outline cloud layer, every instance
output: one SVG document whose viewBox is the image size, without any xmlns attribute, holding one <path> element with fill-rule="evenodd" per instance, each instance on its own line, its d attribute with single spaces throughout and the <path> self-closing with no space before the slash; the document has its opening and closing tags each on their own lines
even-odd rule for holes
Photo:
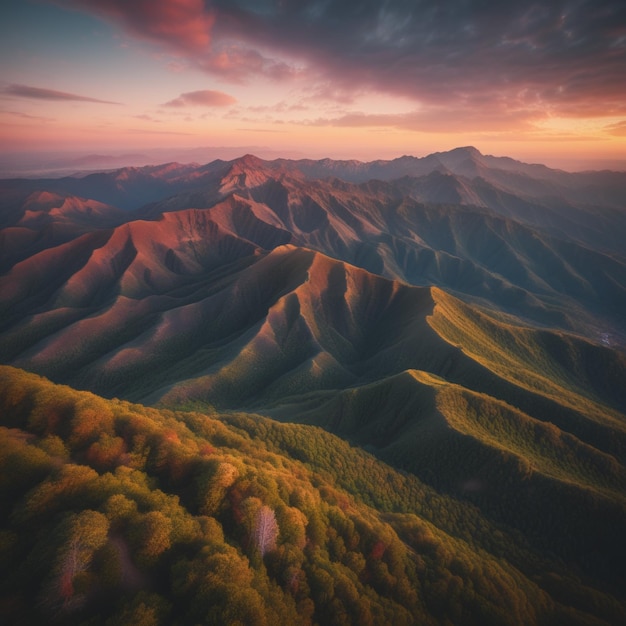
<svg viewBox="0 0 626 626">
<path fill-rule="evenodd" d="M 556 0 L 547 4 L 520 0 L 451 0 L 445 3 L 437 0 L 254 0 L 165 0 L 161 2 L 112 0 L 65 0 L 71 4 L 116 21 L 134 35 L 160 44 L 187 58 L 191 65 L 220 78 L 240 83 L 260 76 L 283 81 L 306 79 L 308 87 L 316 86 L 321 93 L 329 83 L 337 94 L 357 90 L 403 96 L 415 102 L 418 113 L 404 122 L 421 127 L 441 108 L 445 119 L 474 110 L 477 127 L 501 126 L 508 118 L 525 124 L 542 117 L 626 116 L 626 4 L 620 0 Z M 383 118 L 339 119 L 335 123 L 380 124 Z M 391 118 L 391 124 L 403 121 Z"/>
<path fill-rule="evenodd" d="M 216 28 L 251 45 L 271 46 L 283 53 L 305 59 L 310 65 L 336 85 L 367 88 L 404 95 L 426 104 L 466 105 L 470 107 L 493 98 L 510 110 L 550 107 L 562 114 L 576 116 L 626 112 L 626 6 L 623 2 L 559 1 L 543 4 L 517 0 L 472 2 L 457 0 L 444 3 L 432 0 L 410 0 L 322 2 L 314 1 L 255 3 L 256 10 L 242 0 L 215 0 Z"/>
</svg>

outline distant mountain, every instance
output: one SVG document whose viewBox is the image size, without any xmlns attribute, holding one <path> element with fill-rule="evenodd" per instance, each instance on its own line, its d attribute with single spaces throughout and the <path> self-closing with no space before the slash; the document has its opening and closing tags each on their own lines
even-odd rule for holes
<svg viewBox="0 0 626 626">
<path fill-rule="evenodd" d="M 570 572 L 607 591 L 623 610 L 626 579 L 626 386 L 626 173 L 598 172 L 571 174 L 462 148 L 450 152 L 367 163 L 355 161 L 263 160 L 251 155 L 204 165 L 172 163 L 57 179 L 0 181 L 0 360 L 75 388 L 160 407 L 253 412 L 282 421 L 320 426 L 365 449 L 440 493 L 475 507 L 486 522 L 506 529 L 537 554 L 551 553 Z M 590 616 L 603 613 L 586 604 Z"/>
<path fill-rule="evenodd" d="M 73 176 L 84 176 L 91 172 L 112 170 L 130 166 L 138 167 L 158 164 L 169 161 L 205 163 L 217 159 L 235 159 L 247 153 L 254 153 L 270 159 L 280 157 L 290 156 L 297 159 L 300 155 L 296 152 L 278 152 L 263 146 L 205 146 L 207 147 L 172 149 L 148 149 L 141 152 L 91 153 L 66 151 L 32 152 L 25 151 L 15 152 L 0 152 L 0 178 L 24 177 L 33 178 Z"/>
</svg>

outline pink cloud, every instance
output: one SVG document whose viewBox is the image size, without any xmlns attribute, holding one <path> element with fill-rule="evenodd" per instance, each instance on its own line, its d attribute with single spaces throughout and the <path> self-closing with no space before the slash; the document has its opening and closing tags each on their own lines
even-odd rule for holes
<svg viewBox="0 0 626 626">
<path fill-rule="evenodd" d="M 403 130 L 421 132 L 446 132 L 483 131 L 502 132 L 514 130 L 523 130 L 530 131 L 534 129 L 533 122 L 544 117 L 544 113 L 521 110 L 508 110 L 504 107 L 487 109 L 476 107 L 450 106 L 448 107 L 435 107 L 404 113 L 395 114 L 379 113 L 371 114 L 360 112 L 347 112 L 336 117 L 318 119 L 307 122 L 308 125 L 362 128 L 393 128 Z"/>
<path fill-rule="evenodd" d="M 132 116 L 136 119 L 158 123 L 161 123 L 161 120 L 156 119 L 153 117 L 147 114 L 141 114 Z"/>
<path fill-rule="evenodd" d="M 167 65 L 167 69 L 175 73 L 180 73 L 188 69 L 188 65 L 179 61 L 170 61 Z"/>
<path fill-rule="evenodd" d="M 287 63 L 266 57 L 258 51 L 247 47 L 235 45 L 223 45 L 205 56 L 196 59 L 196 63 L 200 69 L 234 83 L 244 83 L 249 77 L 262 75 L 278 81 L 286 80 L 297 77 L 299 73 L 297 69 Z"/>
<path fill-rule="evenodd" d="M 130 128 L 124 132 L 135 134 L 141 134 L 164 135 L 184 135 L 186 136 L 194 134 L 192 133 L 176 131 L 162 131 L 158 130 L 146 129 Z"/>
<path fill-rule="evenodd" d="M 215 21 L 212 13 L 206 11 L 203 0 L 66 0 L 77 9 L 86 10 L 121 23 L 127 31 L 144 39 L 166 43 L 178 50 L 189 52 L 198 52 L 208 47 L 211 39 L 211 30 Z"/>
<path fill-rule="evenodd" d="M 359 93 L 359 90 L 353 87 L 349 89 L 342 84 L 334 84 L 329 81 L 320 83 L 314 85 L 307 90 L 306 100 L 310 102 L 333 102 L 345 105 L 354 103 L 356 97 Z"/>
<path fill-rule="evenodd" d="M 52 0 L 64 5 L 70 5 L 79 10 L 86 11 L 122 25 L 129 34 L 168 48 L 186 58 L 186 62 L 172 61 L 167 66 L 172 71 L 181 71 L 193 66 L 234 83 L 242 83 L 251 77 L 262 75 L 274 80 L 282 81 L 297 77 L 302 71 L 284 61 L 266 56 L 258 50 L 246 45 L 245 39 L 240 43 L 238 37 L 234 40 L 228 36 L 228 21 L 215 23 L 223 14 L 223 8 L 212 8 L 215 3 L 209 3 L 208 9 L 203 0 Z M 218 46 L 213 46 L 215 38 Z"/>
<path fill-rule="evenodd" d="M 223 107 L 236 103 L 236 99 L 230 95 L 219 91 L 207 90 L 200 90 L 182 94 L 177 98 L 166 103 L 162 106 L 173 107 L 201 106 L 210 107 Z"/>
</svg>

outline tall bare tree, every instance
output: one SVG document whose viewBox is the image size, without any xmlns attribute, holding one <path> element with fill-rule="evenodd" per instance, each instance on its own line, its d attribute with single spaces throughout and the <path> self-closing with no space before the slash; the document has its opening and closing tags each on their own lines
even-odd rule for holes
<svg viewBox="0 0 626 626">
<path fill-rule="evenodd" d="M 258 548 L 262 556 L 275 548 L 279 532 L 279 528 L 276 519 L 274 511 L 269 507 L 264 505 L 257 512 L 254 531 L 254 538 Z"/>
</svg>

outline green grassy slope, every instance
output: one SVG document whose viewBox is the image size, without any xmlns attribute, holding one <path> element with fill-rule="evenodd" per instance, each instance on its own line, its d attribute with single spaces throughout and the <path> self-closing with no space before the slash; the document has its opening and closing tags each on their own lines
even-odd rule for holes
<svg viewBox="0 0 626 626">
<path fill-rule="evenodd" d="M 438 490 L 474 503 L 488 519 L 518 528 L 538 550 L 549 550 L 584 571 L 607 581 L 624 580 L 626 509 L 626 435 L 622 381 L 626 378 L 625 355 L 566 334 L 531 329 L 471 307 L 439 290 L 432 289 L 433 309 L 426 322 L 433 335 L 423 328 L 414 336 L 404 326 L 404 339 L 415 365 L 400 373 L 348 387 L 338 392 L 312 391 L 289 397 L 266 408 L 268 414 L 281 420 L 315 424 L 363 446 L 393 466 L 409 471 Z M 424 357 L 430 352 L 448 355 L 442 367 Z"/>
</svg>

